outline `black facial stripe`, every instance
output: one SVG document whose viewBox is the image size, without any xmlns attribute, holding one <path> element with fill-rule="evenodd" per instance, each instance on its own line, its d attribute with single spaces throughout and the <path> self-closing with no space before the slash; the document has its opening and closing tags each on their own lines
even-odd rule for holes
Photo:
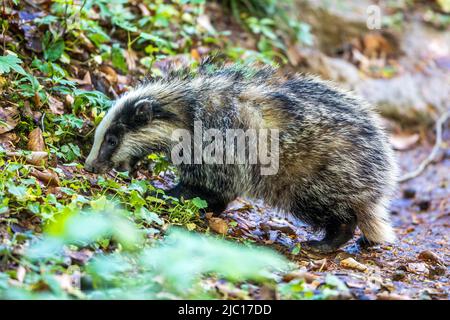
<svg viewBox="0 0 450 320">
<path fill-rule="evenodd" d="M 122 108 L 115 117 L 114 122 L 124 124 L 128 130 L 132 131 L 136 131 L 149 123 L 141 123 L 135 119 L 135 113 L 136 109 L 140 104 L 147 103 L 151 103 L 152 109 L 152 119 L 176 120 L 176 115 L 166 109 L 164 104 L 161 104 L 155 101 L 150 98 L 135 98 L 137 99 L 127 101 Z"/>
<path fill-rule="evenodd" d="M 98 161 L 105 163 L 111 162 L 112 158 L 119 148 L 122 142 L 125 131 L 122 125 L 118 124 L 113 124 L 105 133 L 102 143 L 99 150 Z M 114 147 L 108 143 L 108 137 L 113 136 L 118 141 Z"/>
<path fill-rule="evenodd" d="M 111 162 L 111 160 L 115 154 L 121 147 L 125 134 L 140 131 L 143 127 L 151 125 L 154 120 L 173 123 L 182 121 L 176 114 L 167 110 L 167 106 L 169 102 L 161 103 L 154 101 L 150 96 L 148 99 L 140 97 L 132 100 L 128 100 L 123 106 L 115 115 L 109 127 L 106 131 L 101 145 L 99 150 L 98 161 L 105 163 Z M 147 146 L 140 146 L 140 148 L 148 148 L 148 153 L 158 151 L 163 147 L 161 146 L 151 145 L 151 141 Z M 130 153 L 129 158 L 130 164 L 136 163 L 139 160 L 136 155 L 131 155 Z M 114 136 L 118 143 L 113 147 L 108 141 L 110 136 Z M 151 113 L 149 117 L 141 117 L 140 111 Z M 145 104 L 152 104 L 146 106 Z"/>
<path fill-rule="evenodd" d="M 154 118 L 157 119 L 174 120 L 177 118 L 176 115 L 171 112 L 166 110 L 166 109 L 159 105 L 158 105 L 153 108 L 154 112 Z"/>
</svg>

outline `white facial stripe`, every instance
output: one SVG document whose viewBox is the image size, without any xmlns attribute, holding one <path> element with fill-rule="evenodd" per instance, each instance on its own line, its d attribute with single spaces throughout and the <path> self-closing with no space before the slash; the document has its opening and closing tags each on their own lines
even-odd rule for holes
<svg viewBox="0 0 450 320">
<path fill-rule="evenodd" d="M 100 123 L 95 132 L 94 143 L 90 152 L 86 160 L 86 164 L 91 165 L 95 160 L 98 156 L 102 142 L 103 142 L 105 134 L 107 129 L 111 124 L 119 108 L 114 106 L 107 112 L 107 113 Z"/>
<path fill-rule="evenodd" d="M 144 98 L 135 103 L 135 107 L 137 107 L 141 104 L 146 103 L 151 103 L 151 100 L 149 99 Z"/>
</svg>

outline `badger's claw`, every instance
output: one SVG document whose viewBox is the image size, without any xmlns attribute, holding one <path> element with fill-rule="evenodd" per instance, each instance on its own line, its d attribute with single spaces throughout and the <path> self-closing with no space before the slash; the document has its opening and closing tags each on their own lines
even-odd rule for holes
<svg viewBox="0 0 450 320">
<path fill-rule="evenodd" d="M 364 236 L 359 237 L 356 242 L 358 244 L 360 248 L 368 248 L 376 245 L 378 244 L 369 240 Z"/>
</svg>

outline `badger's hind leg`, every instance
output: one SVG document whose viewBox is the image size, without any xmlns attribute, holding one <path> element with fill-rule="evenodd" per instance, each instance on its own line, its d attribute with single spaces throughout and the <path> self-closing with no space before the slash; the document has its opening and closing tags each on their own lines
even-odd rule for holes
<svg viewBox="0 0 450 320">
<path fill-rule="evenodd" d="M 347 242 L 353 237 L 357 224 L 356 217 L 352 215 L 352 217 L 344 221 L 340 219 L 334 217 L 330 219 L 324 227 L 325 231 L 325 237 L 321 240 L 312 240 L 304 242 L 304 244 L 307 250 L 316 251 L 323 253 L 327 253 L 334 252 Z"/>
<path fill-rule="evenodd" d="M 290 211 L 295 217 L 311 226 L 313 230 L 324 231 L 324 237 L 320 240 L 311 240 L 302 242 L 302 246 L 305 250 L 326 253 L 334 252 L 349 241 L 353 237 L 357 224 L 357 215 L 355 211 L 345 203 L 342 203 L 332 198 L 327 198 L 322 195 L 310 195 L 305 192 L 301 192 L 303 197 L 298 197 L 297 201 L 291 206 Z"/>
</svg>

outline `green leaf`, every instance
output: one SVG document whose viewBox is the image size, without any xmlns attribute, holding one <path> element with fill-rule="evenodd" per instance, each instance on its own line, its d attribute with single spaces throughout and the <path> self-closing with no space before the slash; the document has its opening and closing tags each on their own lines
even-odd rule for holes
<svg viewBox="0 0 450 320">
<path fill-rule="evenodd" d="M 191 288 L 193 282 L 203 274 L 214 272 L 232 281 L 253 280 L 262 280 L 272 277 L 270 272 L 274 269 L 282 270 L 287 268 L 287 261 L 280 255 L 273 251 L 266 248 L 251 248 L 218 239 L 184 231 L 174 228 L 169 233 L 165 240 L 164 245 L 145 250 L 143 256 L 142 263 L 147 266 L 151 266 L 157 273 L 162 275 L 176 288 L 181 291 Z"/>
<path fill-rule="evenodd" d="M 50 33 L 46 33 L 44 37 L 43 44 L 44 56 L 45 60 L 50 61 L 55 61 L 60 58 L 63 53 L 65 48 L 65 44 L 63 39 L 51 40 L 50 39 Z"/>
<path fill-rule="evenodd" d="M 197 197 L 195 199 L 194 197 L 191 201 L 197 208 L 202 209 L 207 208 L 207 206 L 208 206 L 206 201 L 201 199 Z"/>
<path fill-rule="evenodd" d="M 292 249 L 291 254 L 294 255 L 298 255 L 300 253 L 301 249 L 301 245 L 299 244 L 298 244 Z"/>
<path fill-rule="evenodd" d="M 140 34 L 140 38 L 142 38 L 142 39 L 154 42 L 157 46 L 162 47 L 171 47 L 170 43 L 164 39 L 155 35 L 143 32 Z"/>
<path fill-rule="evenodd" d="M 27 188 L 24 186 L 17 186 L 13 184 L 9 184 L 8 187 L 8 192 L 13 195 L 18 199 L 21 200 L 25 198 L 27 194 Z"/>
<path fill-rule="evenodd" d="M 450 0 L 437 0 L 438 3 L 442 10 L 446 13 L 450 13 Z"/>
<path fill-rule="evenodd" d="M 148 210 L 147 208 L 143 207 L 142 207 L 139 212 L 141 219 L 150 224 L 154 222 L 158 224 L 159 225 L 163 225 L 164 223 L 162 219 L 155 213 Z"/>
<path fill-rule="evenodd" d="M 27 249 L 26 248 L 25 255 L 32 260 L 37 259 L 48 259 L 57 256 L 61 251 L 63 247 L 63 243 L 62 239 L 53 237 L 46 236 L 44 239 L 35 243 Z"/>
<path fill-rule="evenodd" d="M 131 190 L 135 190 L 139 192 L 141 195 L 145 193 L 147 190 L 147 185 L 145 181 L 143 180 L 133 180 L 131 184 L 129 185 L 127 189 L 131 191 Z"/>
<path fill-rule="evenodd" d="M 113 66 L 117 68 L 124 73 L 127 72 L 127 66 L 125 58 L 123 51 L 118 44 L 115 44 L 111 49 L 111 57 Z"/>
<path fill-rule="evenodd" d="M 8 56 L 0 56 L 0 74 L 8 73 L 12 70 L 16 71 L 17 73 L 25 75 L 26 74 L 25 70 L 19 65 L 22 63 L 21 59 L 17 57 L 18 56 L 11 54 L 6 55 Z"/>
</svg>

